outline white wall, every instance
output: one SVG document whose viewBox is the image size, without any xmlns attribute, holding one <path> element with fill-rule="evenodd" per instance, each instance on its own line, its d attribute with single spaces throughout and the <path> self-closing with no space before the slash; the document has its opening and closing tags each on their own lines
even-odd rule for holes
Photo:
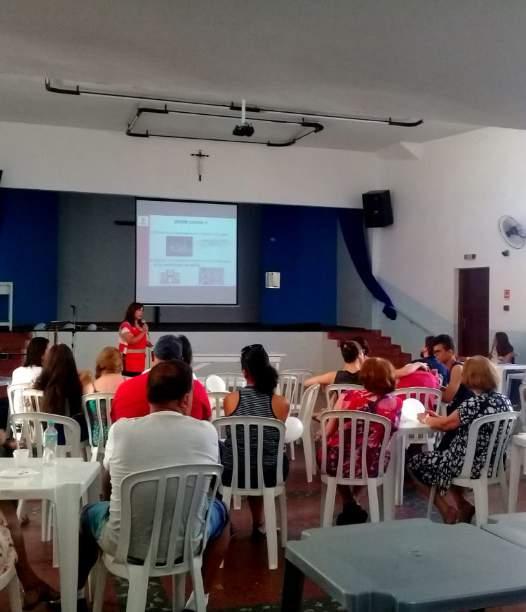
<svg viewBox="0 0 526 612">
<path fill-rule="evenodd" d="M 293 147 L 289 148 L 270 148 L 256 145 L 197 142 L 149 138 L 131 138 L 122 133 L 63 127 L 0 122 L 0 166 L 4 171 L 2 186 L 11 187 L 143 196 L 222 200 L 268 203 L 301 204 L 347 207 L 361 207 L 361 192 L 378 187 L 379 160 L 372 154 L 348 151 Z M 211 156 L 203 162 L 203 181 L 198 183 L 195 158 L 190 156 L 199 149 Z"/>
<path fill-rule="evenodd" d="M 393 227 L 375 230 L 375 269 L 393 295 L 394 301 L 416 321 L 434 332 L 449 332 L 455 329 L 457 301 L 457 269 L 490 266 L 490 329 L 508 331 L 512 342 L 522 354 L 522 361 L 526 360 L 526 319 L 524 315 L 526 300 L 526 249 L 519 251 L 513 250 L 507 259 L 500 254 L 506 247 L 498 231 L 498 218 L 504 214 L 512 215 L 526 225 L 526 135 L 524 131 L 487 128 L 421 145 L 421 159 L 403 161 L 387 160 L 382 163 L 381 182 L 392 192 L 395 221 Z M 425 331 L 401 318 L 399 323 L 392 324 L 377 314 L 375 323 L 391 334 L 407 348 L 413 350 L 421 344 Z M 503 291 L 511 288 L 510 312 L 503 312 Z M 462 256 L 467 253 L 476 253 L 475 261 L 465 261 Z"/>
</svg>

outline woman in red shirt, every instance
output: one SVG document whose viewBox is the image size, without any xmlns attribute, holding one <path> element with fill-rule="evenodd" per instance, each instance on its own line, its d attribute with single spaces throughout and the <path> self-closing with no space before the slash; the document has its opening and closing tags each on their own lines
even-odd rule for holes
<svg viewBox="0 0 526 612">
<path fill-rule="evenodd" d="M 119 336 L 120 340 L 119 347 L 123 363 L 123 376 L 128 377 L 136 376 L 142 373 L 146 367 L 146 348 L 152 346 L 148 338 L 148 326 L 143 319 L 144 313 L 144 309 L 143 304 L 136 302 L 132 302 L 126 310 L 125 319 L 121 324 L 119 328 Z"/>
<path fill-rule="evenodd" d="M 392 423 L 391 436 L 395 433 L 399 425 L 402 407 L 402 399 L 392 395 L 396 384 L 394 367 L 389 361 L 379 358 L 369 358 L 364 363 L 360 372 L 360 378 L 365 390 L 350 391 L 344 394 L 338 402 L 335 409 L 340 410 L 354 410 L 370 412 L 387 418 Z M 336 476 L 340 443 L 344 445 L 343 475 L 347 476 L 350 472 L 351 461 L 355 460 L 355 475 L 361 478 L 361 446 L 363 442 L 363 427 L 359 427 L 356 433 L 357 454 L 354 458 L 350 458 L 351 424 L 346 425 L 343 442 L 339 438 L 337 421 L 334 419 L 327 422 L 325 431 L 327 438 L 327 460 L 326 471 L 328 475 Z M 355 500 L 359 487 L 352 491 L 350 487 L 341 485 L 338 490 L 344 504 L 343 511 L 338 517 L 337 524 L 361 523 L 367 521 L 367 514 Z M 378 473 L 381 445 L 385 429 L 377 423 L 371 423 L 367 443 L 366 458 L 368 475 L 374 477 Z M 321 447 L 318 452 L 318 462 L 321 463 Z"/>
</svg>

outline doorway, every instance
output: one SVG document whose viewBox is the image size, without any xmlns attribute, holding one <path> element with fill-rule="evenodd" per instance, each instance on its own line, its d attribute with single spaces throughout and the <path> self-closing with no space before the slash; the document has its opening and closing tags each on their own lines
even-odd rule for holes
<svg viewBox="0 0 526 612">
<path fill-rule="evenodd" d="M 471 268 L 459 269 L 458 282 L 458 354 L 463 356 L 482 355 L 487 356 L 489 352 L 489 267 L 482 268 Z"/>
</svg>

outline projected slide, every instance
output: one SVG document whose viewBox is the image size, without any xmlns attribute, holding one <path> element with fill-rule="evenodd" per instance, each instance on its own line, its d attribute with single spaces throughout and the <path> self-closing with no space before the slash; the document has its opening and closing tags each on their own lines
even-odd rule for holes
<svg viewBox="0 0 526 612">
<path fill-rule="evenodd" d="M 136 206 L 136 300 L 148 304 L 237 304 L 237 205 L 232 205 L 168 201 L 138 200 Z"/>
</svg>

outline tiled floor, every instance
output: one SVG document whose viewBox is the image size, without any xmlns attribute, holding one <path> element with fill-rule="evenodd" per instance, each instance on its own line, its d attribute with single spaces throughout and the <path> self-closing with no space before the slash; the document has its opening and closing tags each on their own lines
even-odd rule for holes
<svg viewBox="0 0 526 612">
<path fill-rule="evenodd" d="M 209 610 L 223 610 L 264 603 L 275 603 L 279 601 L 282 583 L 282 562 L 279 570 L 268 571 L 265 541 L 255 542 L 250 539 L 250 520 L 248 511 L 244 505 L 243 509 L 232 513 L 235 532 L 224 567 L 220 572 L 210 597 Z M 287 485 L 289 539 L 297 539 L 303 529 L 319 526 L 320 485 L 316 482 L 309 486 L 306 482 L 303 460 L 301 450 L 296 453 L 297 459 L 291 463 L 291 471 Z M 25 529 L 27 549 L 37 573 L 56 587 L 58 586 L 58 571 L 51 569 L 51 545 L 40 543 L 39 503 L 32 506 L 31 522 Z M 417 497 L 407 483 L 405 505 L 397 510 L 397 518 L 421 517 L 425 515 L 426 502 Z M 115 592 L 114 585 L 110 579 L 105 608 L 108 612 L 120 612 Z M 499 491 L 495 489 L 491 495 L 491 510 L 495 512 L 503 511 Z M 307 583 L 305 591 L 306 598 L 320 598 L 324 596 L 315 585 Z M 526 484 L 523 483 L 519 510 L 526 510 Z M 526 603 L 521 606 L 501 608 L 507 612 L 526 612 Z M 9 610 L 4 593 L 0 593 L 0 611 Z M 38 611 L 43 611 L 45 607 L 40 607 Z"/>
</svg>

